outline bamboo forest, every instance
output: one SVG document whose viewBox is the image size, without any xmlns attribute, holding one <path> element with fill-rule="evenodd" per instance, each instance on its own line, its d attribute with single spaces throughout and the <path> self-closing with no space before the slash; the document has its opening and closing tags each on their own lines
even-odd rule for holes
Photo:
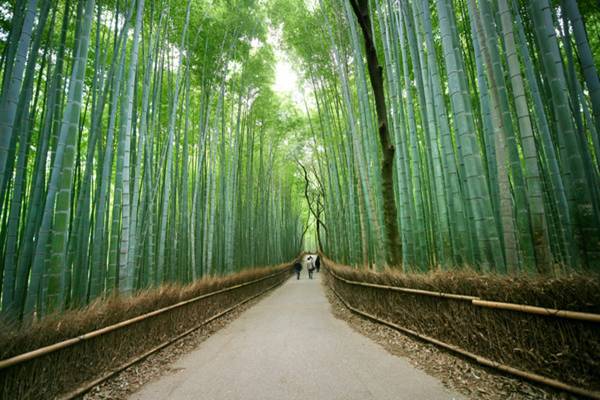
<svg viewBox="0 0 600 400">
<path fill-rule="evenodd" d="M 303 248 L 317 248 L 335 260 L 353 265 L 419 271 L 466 268 L 484 272 L 557 274 L 570 271 L 597 271 L 600 266 L 600 82 L 597 67 L 600 57 L 600 10 L 594 1 L 438 0 L 434 2 L 378 0 L 263 1 L 75 0 L 2 1 L 0 38 L 2 82 L 0 109 L 0 240 L 2 311 L 20 318 L 77 307 L 113 292 L 124 294 L 168 282 L 190 282 L 207 275 L 226 274 L 251 266 L 277 264 L 291 259 Z M 299 89 L 292 95 L 274 90 L 277 60 L 285 56 L 292 62 Z"/>
<path fill-rule="evenodd" d="M 0 399 L 80 398 L 189 399 L 363 399 L 470 398 L 475 399 L 600 398 L 600 45 L 600 3 L 595 0 L 0 0 Z M 174 355 L 190 351 L 197 356 L 195 367 L 166 367 Z M 146 386 L 164 368 L 180 371 Z M 218 385 L 239 376 L 239 386 Z M 397 366 L 398 354 L 413 361 Z"/>
</svg>

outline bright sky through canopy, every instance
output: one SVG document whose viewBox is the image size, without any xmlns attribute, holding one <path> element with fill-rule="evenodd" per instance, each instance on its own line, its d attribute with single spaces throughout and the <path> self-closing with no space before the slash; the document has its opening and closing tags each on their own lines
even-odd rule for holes
<svg viewBox="0 0 600 400">
<path fill-rule="evenodd" d="M 279 28 L 270 27 L 267 41 L 273 48 L 275 55 L 276 62 L 275 69 L 275 81 L 272 88 L 275 92 L 284 97 L 287 97 L 294 101 L 300 109 L 304 109 L 304 94 L 308 93 L 308 88 L 301 84 L 300 80 L 297 73 L 294 69 L 289 61 L 288 53 L 281 48 L 281 33 Z"/>
<path fill-rule="evenodd" d="M 298 79 L 297 75 L 290 64 L 285 57 L 280 51 L 276 51 L 276 60 L 277 60 L 275 68 L 275 81 L 272 89 L 279 93 L 286 94 L 292 94 L 299 93 L 298 84 Z"/>
</svg>

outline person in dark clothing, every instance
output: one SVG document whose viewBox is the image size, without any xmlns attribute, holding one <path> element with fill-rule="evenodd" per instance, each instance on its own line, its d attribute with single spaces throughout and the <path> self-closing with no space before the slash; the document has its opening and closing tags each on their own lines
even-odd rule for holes
<svg viewBox="0 0 600 400">
<path fill-rule="evenodd" d="M 309 277 L 309 279 L 312 279 L 312 274 L 315 268 L 315 265 L 311 255 L 307 259 L 307 266 Z"/>
<path fill-rule="evenodd" d="M 294 264 L 294 268 L 297 275 L 297 280 L 301 279 L 300 278 L 300 273 L 302 269 L 302 265 L 300 261 L 298 261 Z"/>
<path fill-rule="evenodd" d="M 320 269 L 320 258 L 318 255 L 315 260 L 315 264 L 316 272 L 319 273 Z"/>
</svg>

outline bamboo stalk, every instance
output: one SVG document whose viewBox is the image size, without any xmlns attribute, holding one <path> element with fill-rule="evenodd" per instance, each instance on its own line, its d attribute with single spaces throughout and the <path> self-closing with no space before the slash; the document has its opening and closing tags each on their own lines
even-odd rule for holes
<svg viewBox="0 0 600 400">
<path fill-rule="evenodd" d="M 233 290 L 259 282 L 273 277 L 289 271 L 289 268 L 283 270 L 273 274 L 247 282 L 229 287 L 205 294 L 141 315 L 82 335 L 28 352 L 0 361 L 0 369 L 7 368 L 30 360 L 73 345 L 80 342 L 85 341 L 133 324 L 149 318 L 197 301 L 222 293 Z"/>
</svg>

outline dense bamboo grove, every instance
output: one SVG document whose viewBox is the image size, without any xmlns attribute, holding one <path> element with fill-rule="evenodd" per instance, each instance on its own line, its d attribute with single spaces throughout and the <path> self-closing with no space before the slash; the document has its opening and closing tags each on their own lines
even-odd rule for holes
<svg viewBox="0 0 600 400">
<path fill-rule="evenodd" d="M 29 0 L 0 3 L 2 14 L 0 128 L 0 277 L 2 315 L 9 318 L 39 316 L 83 305 L 96 298 L 116 292 L 126 294 L 166 282 L 189 282 L 204 276 L 229 273 L 250 266 L 276 264 L 290 259 L 301 250 L 301 196 L 284 155 L 281 128 L 286 122 L 271 88 L 273 55 L 269 46 L 252 46 L 253 41 L 265 42 L 266 29 L 259 9 L 253 1 L 240 2 L 232 14 L 229 2 L 127 0 Z"/>
<path fill-rule="evenodd" d="M 597 270 L 600 266 L 600 81 L 597 68 L 600 57 L 600 10 L 594 1 L 506 0 L 356 0 L 211 2 L 203 0 L 20 0 L 0 2 L 1 95 L 0 100 L 0 285 L 2 315 L 11 319 L 29 318 L 87 304 L 93 299 L 115 293 L 128 295 L 140 289 L 168 282 L 189 282 L 202 277 L 290 259 L 313 240 L 331 258 L 356 265 L 394 266 L 413 271 L 469 267 L 479 271 L 556 273 L 573 270 Z M 285 99 L 273 91 L 275 68 L 274 35 L 279 37 L 302 79 L 303 101 Z"/>
<path fill-rule="evenodd" d="M 401 239 L 402 265 L 405 270 L 465 267 L 502 273 L 596 270 L 600 267 L 600 187 L 599 172 L 600 88 L 597 67 L 600 57 L 598 33 L 600 9 L 593 1 L 506 0 L 362 1 L 323 0 L 309 8 L 281 0 L 277 4 L 289 47 L 302 62 L 313 91 L 315 110 L 310 112 L 319 158 L 313 179 L 314 197 L 324 204 L 322 241 L 324 253 L 337 260 L 358 265 L 385 265 L 391 251 L 383 234 L 387 225 L 381 165 L 385 157 L 377 135 L 383 120 L 376 115 L 364 36 L 364 9 L 372 27 L 365 32 L 375 43 L 379 65 L 384 71 L 388 122 L 393 136 L 395 173 L 394 185 Z"/>
</svg>

